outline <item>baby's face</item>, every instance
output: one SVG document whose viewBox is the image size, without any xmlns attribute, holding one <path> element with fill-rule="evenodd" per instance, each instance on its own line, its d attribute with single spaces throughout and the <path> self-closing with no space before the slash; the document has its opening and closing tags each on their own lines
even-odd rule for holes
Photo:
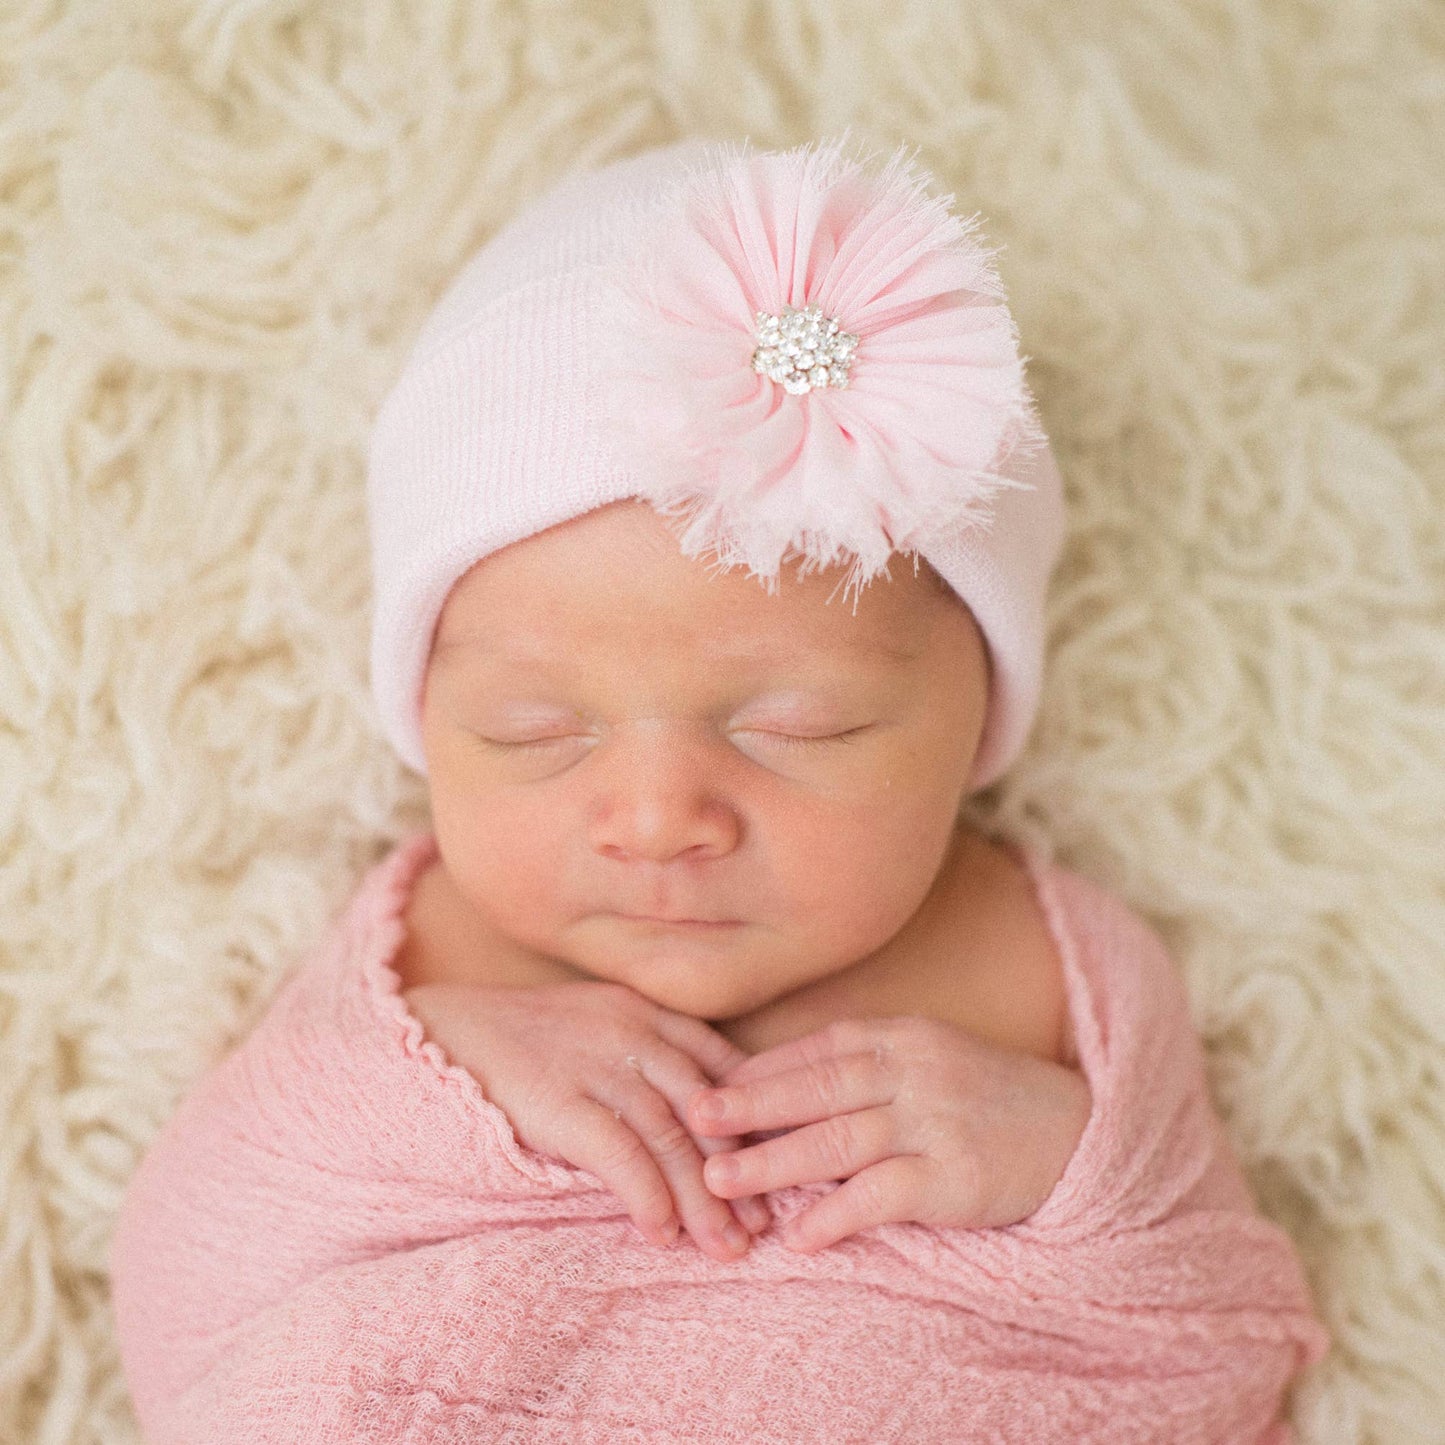
<svg viewBox="0 0 1445 1445">
<path fill-rule="evenodd" d="M 983 724 L 988 672 L 985 645 L 970 612 L 928 569 L 903 556 L 845 605 L 839 567 L 800 580 L 789 562 L 773 595 L 743 569 L 711 574 L 705 561 L 684 557 L 667 525 L 644 502 L 617 502 L 505 548 L 478 563 L 453 588 L 438 622 L 424 688 L 423 729 L 433 820 L 444 867 L 486 930 L 599 978 L 624 983 L 663 1006 L 714 1021 L 738 1016 L 868 956 L 894 936 L 926 899 L 947 851 Z"/>
</svg>

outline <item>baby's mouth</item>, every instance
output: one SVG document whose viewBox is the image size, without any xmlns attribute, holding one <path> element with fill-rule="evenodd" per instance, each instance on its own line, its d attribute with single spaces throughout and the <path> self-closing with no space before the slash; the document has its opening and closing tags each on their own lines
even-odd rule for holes
<svg viewBox="0 0 1445 1445">
<path fill-rule="evenodd" d="M 681 918 L 665 918 L 641 915 L 618 914 L 613 915 L 628 922 L 644 927 L 707 931 L 712 930 L 726 930 L 740 926 L 740 920 L 705 920 Z"/>
</svg>

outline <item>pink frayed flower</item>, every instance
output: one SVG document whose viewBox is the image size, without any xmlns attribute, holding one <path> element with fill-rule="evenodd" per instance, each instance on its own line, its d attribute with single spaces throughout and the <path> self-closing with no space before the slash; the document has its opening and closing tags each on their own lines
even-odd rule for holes
<svg viewBox="0 0 1445 1445">
<path fill-rule="evenodd" d="M 665 515 L 687 519 L 678 541 L 687 556 L 712 551 L 723 566 L 741 565 L 770 582 L 792 548 L 803 556 L 803 573 L 854 556 L 849 588 L 883 571 L 891 552 L 921 550 L 935 533 L 990 523 L 990 498 L 1002 487 L 1024 486 L 1003 467 L 1045 443 L 1024 379 L 1016 330 L 990 256 L 972 235 L 976 222 L 957 218 L 901 149 L 879 174 L 842 154 L 847 134 L 835 141 L 762 155 L 722 143 L 638 224 L 636 252 L 620 267 L 603 316 L 602 390 L 620 461 L 639 478 L 640 493 Z M 788 308 L 810 315 L 813 328 L 788 346 Z"/>
</svg>

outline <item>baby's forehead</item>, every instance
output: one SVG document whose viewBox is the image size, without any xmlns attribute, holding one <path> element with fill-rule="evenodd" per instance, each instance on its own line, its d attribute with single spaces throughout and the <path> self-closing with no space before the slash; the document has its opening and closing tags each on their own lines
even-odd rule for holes
<svg viewBox="0 0 1445 1445">
<path fill-rule="evenodd" d="M 884 666 L 910 663 L 925 657 L 927 637 L 916 635 L 900 638 L 870 630 L 845 626 L 836 631 L 800 630 L 796 623 L 753 618 L 745 631 L 722 631 L 697 639 L 696 661 L 713 668 L 745 670 L 756 664 L 776 663 L 783 667 L 809 658 L 825 658 L 830 674 L 839 678 L 875 674 Z M 625 652 L 636 639 L 628 627 L 611 621 L 590 630 L 593 637 L 616 645 L 598 650 L 612 657 Z"/>
<path fill-rule="evenodd" d="M 491 590 L 487 608 L 455 608 L 433 640 L 432 659 L 495 669 L 561 671 L 575 677 L 615 677 L 621 672 L 645 673 L 656 664 L 684 667 L 700 681 L 729 682 L 761 677 L 873 682 L 909 671 L 916 675 L 928 669 L 935 652 L 936 602 L 929 622 L 925 608 L 908 615 L 857 615 L 840 600 L 777 606 L 754 578 L 741 593 L 691 593 L 664 599 L 644 593 L 623 597 L 611 608 L 605 596 L 560 576 L 541 594 L 531 584 Z"/>
<path fill-rule="evenodd" d="M 916 554 L 895 553 L 885 570 L 851 591 L 845 584 L 852 567 L 847 561 L 825 569 L 784 563 L 775 576 L 765 578 L 707 556 L 686 556 L 662 520 L 647 507 L 613 506 L 520 541 L 480 560 L 459 580 L 446 601 L 434 639 L 434 653 L 474 639 L 484 651 L 566 652 L 615 659 L 649 651 L 695 656 L 699 666 L 738 666 L 806 656 L 824 657 L 840 675 L 860 674 L 916 660 L 926 649 L 941 614 L 940 597 L 957 598 L 935 569 Z"/>
</svg>

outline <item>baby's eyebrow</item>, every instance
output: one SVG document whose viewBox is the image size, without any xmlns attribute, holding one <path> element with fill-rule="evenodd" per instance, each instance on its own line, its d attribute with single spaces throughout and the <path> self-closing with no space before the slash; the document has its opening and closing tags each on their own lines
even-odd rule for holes
<svg viewBox="0 0 1445 1445">
<path fill-rule="evenodd" d="M 859 636 L 849 639 L 849 647 L 856 653 L 879 657 L 900 664 L 916 661 L 925 650 L 920 646 L 899 647 L 883 639 Z M 739 661 L 774 660 L 784 664 L 796 663 L 796 654 L 767 647 L 752 648 L 731 648 L 709 656 L 714 660 L 735 660 Z"/>
<path fill-rule="evenodd" d="M 482 634 L 465 635 L 438 639 L 433 648 L 434 659 L 464 651 L 501 657 L 506 660 L 524 663 L 549 663 L 555 659 L 556 652 L 550 648 L 525 643 L 513 646 L 499 644 L 492 636 Z M 775 661 L 782 665 L 796 665 L 797 653 L 759 644 L 755 647 L 735 646 L 706 653 L 709 662 Z M 857 653 L 880 657 L 899 665 L 911 663 L 921 657 L 925 649 L 921 646 L 901 647 L 882 639 L 861 635 L 850 639 L 850 647 Z"/>
</svg>

